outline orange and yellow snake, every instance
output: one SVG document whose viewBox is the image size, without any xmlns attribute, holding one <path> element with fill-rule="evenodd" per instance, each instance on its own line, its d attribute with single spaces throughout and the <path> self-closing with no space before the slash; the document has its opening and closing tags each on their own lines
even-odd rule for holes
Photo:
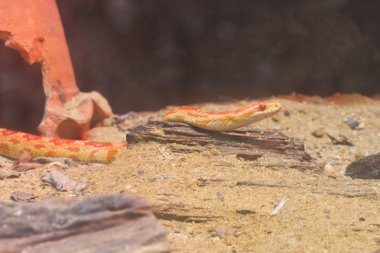
<svg viewBox="0 0 380 253">
<path fill-rule="evenodd" d="M 65 157 L 84 162 L 89 162 L 108 163 L 112 161 L 123 153 L 127 147 L 127 143 L 115 144 L 104 142 L 97 142 L 85 140 L 71 140 L 38 136 L 11 130 L 0 128 L 0 155 L 11 158 L 18 159 L 22 151 L 27 151 L 34 157 Z M 183 122 L 203 129 L 215 131 L 224 131 L 239 128 L 272 116 L 281 109 L 281 104 L 277 102 L 262 102 L 251 105 L 242 107 L 235 110 L 220 112 L 205 112 L 191 106 L 186 106 L 178 107 L 170 111 L 161 119 L 162 121 Z"/>
</svg>

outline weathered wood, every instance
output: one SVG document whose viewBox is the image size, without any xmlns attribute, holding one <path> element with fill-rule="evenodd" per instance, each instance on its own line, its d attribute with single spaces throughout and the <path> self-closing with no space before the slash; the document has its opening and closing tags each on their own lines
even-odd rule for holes
<svg viewBox="0 0 380 253">
<path fill-rule="evenodd" d="M 83 190 L 87 187 L 85 183 L 83 182 L 76 181 L 71 179 L 62 173 L 58 171 L 54 170 L 50 170 L 42 179 L 42 181 L 52 186 L 58 190 L 59 191 L 64 191 L 79 192 Z"/>
<path fill-rule="evenodd" d="M 130 147 L 137 143 L 150 141 L 154 141 L 169 145 L 173 152 L 181 152 L 185 153 L 194 152 L 202 152 L 207 148 L 212 148 L 223 155 L 236 155 L 237 158 L 251 161 L 255 161 L 261 166 L 275 168 L 291 167 L 303 170 L 306 169 L 315 169 L 320 168 L 312 163 L 313 159 L 305 150 L 302 142 L 289 137 L 278 131 L 272 130 L 235 130 L 223 132 L 219 132 L 209 131 L 193 127 L 186 124 L 154 121 L 150 121 L 145 125 L 129 129 L 126 138 Z"/>
<path fill-rule="evenodd" d="M 15 191 L 11 193 L 10 199 L 17 202 L 30 202 L 35 200 L 37 198 L 34 195 L 26 192 L 20 191 Z"/>
<path fill-rule="evenodd" d="M 169 252 L 169 246 L 164 229 L 157 222 L 146 201 L 136 197 L 124 194 L 103 196 L 94 196 L 78 201 L 74 200 L 66 201 L 54 199 L 31 203 L 0 202 L 0 252 L 19 252 L 23 251 L 31 253 L 38 252 L 90 252 L 145 252 Z"/>
</svg>

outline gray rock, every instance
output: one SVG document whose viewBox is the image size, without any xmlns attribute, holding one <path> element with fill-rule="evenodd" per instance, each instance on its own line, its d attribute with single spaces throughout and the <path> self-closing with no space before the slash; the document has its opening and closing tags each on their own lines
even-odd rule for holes
<svg viewBox="0 0 380 253">
<path fill-rule="evenodd" d="M 344 122 L 353 130 L 357 128 L 360 124 L 360 121 L 355 118 L 351 117 L 347 117 L 349 118 L 346 118 Z"/>
<path fill-rule="evenodd" d="M 375 153 L 377 154 L 370 155 L 363 158 L 355 161 L 353 162 L 346 168 L 345 175 L 351 177 L 351 178 L 368 179 L 380 179 L 380 153 Z"/>
</svg>

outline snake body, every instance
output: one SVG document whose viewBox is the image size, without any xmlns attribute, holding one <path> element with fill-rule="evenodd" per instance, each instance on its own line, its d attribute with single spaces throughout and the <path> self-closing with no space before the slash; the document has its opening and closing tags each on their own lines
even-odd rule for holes
<svg viewBox="0 0 380 253">
<path fill-rule="evenodd" d="M 107 163 L 112 161 L 123 153 L 122 152 L 127 148 L 127 143 L 118 144 L 114 144 L 106 142 L 96 142 L 84 140 L 73 140 L 38 136 L 16 131 L 0 128 L 0 155 L 11 158 L 16 159 L 18 158 L 21 152 L 26 151 L 30 153 L 33 157 L 65 157 L 84 162 L 92 162 Z"/>
<path fill-rule="evenodd" d="M 16 131 L 0 128 L 0 155 L 14 159 L 18 159 L 22 151 L 27 151 L 34 157 L 65 157 L 84 162 L 88 162 L 109 163 L 118 157 L 127 149 L 127 143 L 115 144 L 104 142 L 97 142 L 85 140 L 72 140 L 56 138 L 38 136 Z M 166 121 L 184 122 L 203 129 L 217 131 L 224 131 L 233 129 L 248 125 L 271 116 L 278 112 L 281 108 L 280 104 L 276 102 L 262 102 L 230 111 L 218 112 L 207 112 L 201 111 L 194 107 L 188 106 L 178 107 L 168 112 L 161 120 Z"/>
<path fill-rule="evenodd" d="M 235 110 L 219 112 L 205 112 L 191 106 L 186 106 L 178 107 L 167 113 L 161 120 L 164 121 L 183 122 L 203 129 L 215 131 L 225 131 L 234 129 L 249 125 L 255 122 L 262 120 L 271 116 L 278 112 L 281 108 L 281 104 L 276 102 L 263 102 L 247 106 L 241 107 Z"/>
</svg>

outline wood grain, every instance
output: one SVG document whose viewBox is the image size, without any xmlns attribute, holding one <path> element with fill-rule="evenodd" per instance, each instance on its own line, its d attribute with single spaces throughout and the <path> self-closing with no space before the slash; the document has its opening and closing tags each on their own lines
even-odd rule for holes
<svg viewBox="0 0 380 253">
<path fill-rule="evenodd" d="M 166 234 L 162 226 L 158 224 L 146 201 L 135 196 L 123 194 L 104 196 L 94 196 L 79 200 L 48 200 L 31 203 L 18 203 L 7 201 L 0 202 L 0 219 L 2 223 L 0 230 L 0 252 L 27 252 L 31 253 L 38 252 L 42 253 L 53 252 L 67 253 L 72 252 L 87 252 L 91 253 L 100 252 L 148 252 L 152 253 L 161 252 L 169 252 L 169 244 L 166 238 Z"/>
<path fill-rule="evenodd" d="M 126 137 L 130 149 L 134 144 L 153 141 L 168 145 L 173 152 L 187 153 L 194 152 L 203 152 L 207 149 L 211 149 L 221 155 L 236 155 L 236 158 L 256 162 L 261 166 L 275 168 L 283 168 L 288 167 L 302 170 L 311 169 L 315 170 L 320 169 L 320 166 L 313 163 L 313 158 L 305 151 L 304 144 L 300 141 L 289 137 L 276 130 L 260 130 L 256 129 L 242 130 L 234 130 L 222 132 L 209 131 L 197 128 L 186 124 L 154 121 L 151 121 L 144 125 L 129 129 Z"/>
</svg>

